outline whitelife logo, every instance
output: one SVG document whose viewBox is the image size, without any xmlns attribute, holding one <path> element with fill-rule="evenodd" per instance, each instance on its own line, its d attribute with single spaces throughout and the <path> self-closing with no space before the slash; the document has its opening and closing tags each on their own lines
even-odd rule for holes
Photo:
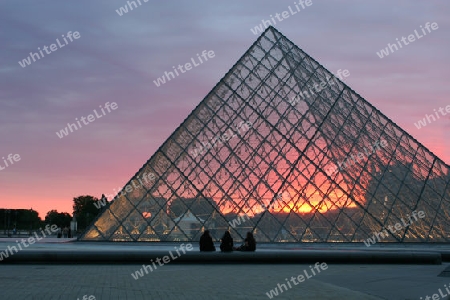
<svg viewBox="0 0 450 300">
<path fill-rule="evenodd" d="M 129 6 L 131 12 L 135 7 L 136 9 L 138 6 L 136 3 L 136 2 L 137 1 L 139 4 L 140 7 L 142 5 L 141 0 L 132 1 L 127 1 L 127 4 L 128 5 L 123 6 L 116 10 L 116 11 L 119 16 L 122 16 L 130 11 L 128 9 Z M 145 3 L 149 2 L 149 0 L 142 0 Z M 134 7 L 133 9 L 132 4 L 134 5 Z"/>
<path fill-rule="evenodd" d="M 402 41 L 404 46 L 406 46 L 415 41 L 422 38 L 423 37 L 427 35 L 427 31 L 431 34 L 431 28 L 432 30 L 436 30 L 439 28 L 437 23 L 435 22 L 432 23 L 428 22 L 424 25 L 427 30 L 426 32 L 422 25 L 420 25 L 423 35 L 421 35 L 416 31 L 418 30 L 414 30 L 414 34 L 410 34 L 407 38 L 403 36 L 400 40 Z M 393 44 L 388 43 L 387 47 L 383 49 L 376 53 L 380 59 L 384 58 L 386 56 L 399 50 L 399 49 L 395 43 Z M 397 43 L 400 48 L 402 48 L 402 43 L 398 40 L 400 39 L 396 38 Z M 406 40 L 408 39 L 409 43 Z"/>
<path fill-rule="evenodd" d="M 177 72 L 177 68 L 181 73 L 185 73 L 190 70 L 191 70 L 193 65 L 195 67 L 199 66 L 205 62 L 202 60 L 202 56 L 206 63 L 207 60 L 208 62 L 208 57 L 211 59 L 215 57 L 215 55 L 214 51 L 210 50 L 211 51 L 204 50 L 200 56 L 197 52 L 197 56 L 199 63 L 197 64 L 195 59 L 192 56 L 191 60 L 192 64 L 190 62 L 186 63 L 183 65 L 179 64 L 178 67 L 173 66 L 173 71 L 175 72 L 176 76 L 175 76 L 173 72 L 169 71 L 169 72 L 166 71 L 162 77 L 160 77 L 153 81 L 156 86 L 159 87 L 163 84 L 165 84 L 167 78 L 167 82 L 181 75 Z"/>
<path fill-rule="evenodd" d="M 14 154 L 14 155 L 10 153 L 7 157 L 7 159 L 4 158 L 5 157 L 2 157 L 5 168 L 4 166 L 3 168 L 1 162 L 0 164 L 0 171 L 1 171 L 14 164 L 14 162 L 17 162 L 21 160 L 21 158 L 19 154 Z M 7 160 L 11 163 L 8 164 Z"/>
<path fill-rule="evenodd" d="M 445 297 L 450 295 L 450 291 L 448 286 L 446 285 L 448 284 L 444 284 L 445 290 L 446 290 L 448 294 L 443 293 L 441 288 L 438 289 L 439 294 L 436 293 L 430 296 L 428 295 L 425 296 L 425 298 L 421 297 L 420 296 L 420 300 L 441 300 L 450 299 Z"/>
<path fill-rule="evenodd" d="M 302 100 L 304 101 L 305 100 L 311 97 L 315 97 L 316 93 L 320 93 L 327 85 L 330 86 L 334 85 L 336 83 L 334 80 L 330 81 L 332 78 L 333 80 L 332 76 L 327 75 L 325 82 L 323 79 L 320 83 L 316 83 L 313 85 L 308 86 L 310 87 L 305 87 L 303 91 L 298 95 L 291 99 L 289 102 L 292 106 L 294 106 Z M 334 77 L 339 79 L 343 82 L 343 78 L 347 78 L 350 74 L 349 70 L 345 69 L 346 70 L 339 69 Z"/>
<path fill-rule="evenodd" d="M 326 173 L 329 177 L 338 171 L 341 171 L 350 166 L 355 165 L 361 161 L 365 160 L 370 158 L 371 155 L 376 153 L 377 151 L 381 149 L 380 146 L 383 148 L 387 147 L 388 143 L 384 140 L 378 140 L 376 141 L 375 141 L 372 147 L 368 149 L 365 147 L 363 148 L 364 152 L 360 152 L 356 155 L 356 159 L 352 152 L 349 157 L 348 155 L 347 157 L 342 163 L 338 161 L 338 166 L 334 165 L 326 169 Z"/>
<path fill-rule="evenodd" d="M 118 188 L 116 193 L 116 189 L 113 189 L 113 192 L 117 194 L 117 196 L 118 196 L 122 197 L 136 189 L 140 188 L 144 186 L 144 183 L 149 183 L 157 179 L 157 176 L 153 173 L 145 173 L 140 177 L 141 178 L 137 177 L 136 178 L 139 183 L 136 182 L 135 179 L 131 180 L 131 184 L 126 185 L 122 190 Z M 113 199 L 115 194 L 106 194 L 105 197 L 95 202 L 94 201 L 94 206 L 98 209 L 105 206 L 108 203 L 107 198 Z"/>
<path fill-rule="evenodd" d="M 94 300 L 97 298 L 93 295 L 89 295 L 91 296 L 85 295 L 82 297 L 82 299 L 77 298 L 77 300 Z"/>
<path fill-rule="evenodd" d="M 69 43 L 63 33 L 62 35 L 63 39 L 65 43 L 66 44 L 62 44 L 59 39 L 59 38 L 56 39 L 57 45 L 52 43 L 49 47 L 45 46 L 44 46 L 42 50 L 38 46 L 39 53 L 35 53 L 31 52 L 29 56 L 21 61 L 18 62 L 21 67 L 24 68 L 32 63 L 32 61 L 35 62 L 37 57 L 38 60 L 44 57 L 44 55 L 43 50 L 44 50 L 46 54 L 50 54 L 65 46 L 69 44 Z M 67 38 L 72 42 L 77 39 L 81 37 L 79 32 L 77 31 L 73 32 L 73 34 L 70 30 L 67 34 Z M 51 51 L 47 50 L 50 49 Z M 59 47 L 56 46 L 58 45 Z"/>
<path fill-rule="evenodd" d="M 434 111 L 435 116 L 432 113 L 431 115 L 425 114 L 425 118 L 424 118 L 420 120 L 416 123 L 414 123 L 417 129 L 421 129 L 421 128 L 426 126 L 432 122 L 436 121 L 436 118 L 440 120 L 440 116 L 436 110 L 435 108 Z M 448 112 L 449 114 L 450 112 L 450 105 L 445 106 L 445 110 L 447 113 L 444 112 L 444 108 L 440 107 L 438 110 L 441 114 L 442 116 L 446 116 Z M 428 124 L 427 122 L 428 120 Z"/>
<path fill-rule="evenodd" d="M 12 255 L 19 252 L 21 250 L 23 250 L 22 245 L 26 248 L 35 243 L 41 240 L 47 236 L 42 228 L 40 228 L 41 234 L 42 232 L 42 237 L 38 236 L 37 232 L 34 232 L 35 238 L 33 237 L 28 237 L 27 240 L 26 240 L 22 238 L 20 243 L 17 239 L 16 242 L 16 246 L 8 246 L 6 250 L 1 252 L 0 253 L 0 261 L 2 261 Z M 52 235 L 52 233 L 56 233 L 58 231 L 58 227 L 54 224 L 50 226 L 47 224 L 45 227 L 45 231 L 49 234 L 47 235 Z M 19 249 L 16 248 L 17 245 Z M 28 240 L 28 245 L 27 243 Z M 14 249 L 14 254 L 13 252 Z M 8 253 L 9 250 L 9 255 Z"/>
<path fill-rule="evenodd" d="M 202 145 L 188 152 L 194 157 L 192 158 L 195 158 L 199 155 L 203 155 L 203 152 L 223 144 L 225 142 L 226 142 L 236 136 L 236 134 L 233 134 L 233 131 L 230 127 L 226 132 L 221 135 L 220 134 L 213 138 L 214 139 L 209 139 L 212 141 L 212 145 L 210 142 L 202 142 Z M 249 121 L 243 122 L 245 121 L 241 121 L 238 125 L 235 126 L 238 135 L 242 134 L 241 133 L 241 128 L 243 133 L 247 132 L 252 126 L 252 123 Z M 220 142 L 217 144 L 215 143 Z"/>
<path fill-rule="evenodd" d="M 184 243 L 180 245 L 180 249 L 176 248 L 175 246 L 175 250 L 178 255 L 179 256 L 174 256 L 171 251 L 169 251 L 170 257 L 166 254 L 162 259 L 158 257 L 155 260 L 159 265 L 161 267 L 170 262 L 171 262 L 171 259 L 174 260 L 181 256 L 180 252 L 178 251 L 180 250 L 185 254 L 186 254 L 186 250 L 188 251 L 192 251 L 193 247 L 191 243 L 185 245 Z M 153 259 L 151 259 L 152 265 L 146 265 L 144 264 L 140 270 L 136 271 L 130 275 L 136 280 L 137 280 L 142 277 L 144 277 L 145 274 L 149 274 L 148 269 L 151 273 L 153 270 L 157 270 L 157 267 Z M 161 264 L 161 260 L 163 261 Z"/>
<path fill-rule="evenodd" d="M 296 10 L 293 10 L 291 6 L 288 6 L 289 11 L 284 11 L 280 14 L 281 13 L 276 13 L 274 19 L 273 15 L 270 15 L 270 20 L 261 20 L 262 23 L 255 27 L 250 29 L 253 34 L 256 35 L 263 32 L 266 29 L 270 26 L 275 26 L 277 23 L 277 19 L 279 23 L 280 22 L 300 12 L 313 4 L 311 0 L 300 0 L 297 2 L 299 3 L 295 2 L 294 3 Z"/>
<path fill-rule="evenodd" d="M 287 291 L 292 288 L 291 281 L 295 286 L 314 276 L 319 275 L 322 270 L 326 270 L 328 269 L 328 265 L 324 262 L 322 263 L 316 262 L 313 268 L 310 264 L 310 270 L 312 274 L 313 275 L 309 274 L 308 270 L 303 270 L 305 275 L 305 276 L 301 274 L 296 277 L 292 276 L 289 281 L 286 277 L 286 282 L 289 287 L 289 289 L 283 282 L 282 284 L 278 283 L 276 287 L 268 292 L 266 292 L 266 296 L 267 295 L 269 299 L 271 299 L 280 294 L 284 292 L 283 288 Z M 315 269 L 316 271 L 313 270 Z M 317 275 L 316 273 L 317 270 Z"/>
<path fill-rule="evenodd" d="M 103 108 L 100 104 L 101 112 L 104 114 L 100 115 L 99 115 L 96 109 L 93 110 L 94 114 L 90 114 L 86 117 L 82 116 L 79 121 L 77 117 L 76 119 L 76 123 L 77 121 L 78 126 L 74 123 L 67 123 L 67 127 L 66 127 L 58 132 L 56 132 L 56 135 L 61 139 L 66 136 L 70 133 L 75 131 L 73 130 L 77 130 L 82 127 L 80 120 L 82 121 L 84 125 L 88 125 L 96 120 L 106 115 L 104 108 L 109 112 L 110 114 L 111 110 L 115 110 L 119 107 L 118 106 L 116 102 L 111 102 L 113 103 L 106 102 Z"/>
<path fill-rule="evenodd" d="M 388 227 L 388 229 L 392 235 L 397 231 L 398 231 L 409 226 L 413 223 L 412 217 L 417 221 L 419 217 L 421 219 L 425 217 L 425 212 L 423 211 L 413 211 L 411 217 L 408 213 L 407 216 L 409 223 L 406 223 L 402 217 L 401 219 L 402 224 L 396 223 L 393 228 L 390 224 Z M 363 242 L 365 243 L 366 247 L 369 247 L 377 242 L 376 238 L 377 240 L 378 238 L 378 243 L 382 238 L 386 238 L 389 236 L 387 230 L 385 229 L 380 232 L 376 233 L 375 233 L 371 236 L 374 238 L 369 238 Z M 402 225 L 403 224 L 404 228 Z"/>
</svg>

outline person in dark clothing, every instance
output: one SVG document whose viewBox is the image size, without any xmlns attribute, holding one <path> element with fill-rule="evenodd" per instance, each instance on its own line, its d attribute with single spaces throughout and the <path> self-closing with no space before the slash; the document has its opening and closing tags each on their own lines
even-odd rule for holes
<svg viewBox="0 0 450 300">
<path fill-rule="evenodd" d="M 216 251 L 212 238 L 210 235 L 209 230 L 205 230 L 205 231 L 203 234 L 200 238 L 200 251 Z"/>
<path fill-rule="evenodd" d="M 229 231 L 226 231 L 223 236 L 221 240 L 220 248 L 222 252 L 232 252 L 233 250 L 233 239 Z"/>
<path fill-rule="evenodd" d="M 246 237 L 244 241 L 244 244 L 234 250 L 241 251 L 255 251 L 256 249 L 256 242 L 252 233 L 250 232 L 248 232 Z"/>
</svg>

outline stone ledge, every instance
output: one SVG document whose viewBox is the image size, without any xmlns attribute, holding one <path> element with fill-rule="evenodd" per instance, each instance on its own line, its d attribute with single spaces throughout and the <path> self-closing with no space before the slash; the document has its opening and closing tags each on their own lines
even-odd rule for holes
<svg viewBox="0 0 450 300">
<path fill-rule="evenodd" d="M 269 264 L 299 264 L 320 262 L 354 264 L 442 264 L 441 254 L 437 252 L 415 251 L 383 251 L 333 250 L 301 250 L 295 251 L 289 250 L 271 251 L 261 250 L 254 252 L 234 252 L 230 253 L 189 251 L 184 254 L 180 251 L 180 256 L 177 255 L 176 250 L 171 250 L 176 259 L 170 259 L 170 263 L 186 263 L 199 264 L 210 263 Z M 15 253 L 2 261 L 3 264 L 14 263 L 57 263 L 64 264 L 69 263 L 86 264 L 109 263 L 133 264 L 138 263 L 148 263 L 153 259 L 169 256 L 169 251 L 143 249 L 139 250 L 132 249 L 124 250 L 111 250 L 103 248 L 98 250 L 48 250 L 29 249 Z"/>
</svg>

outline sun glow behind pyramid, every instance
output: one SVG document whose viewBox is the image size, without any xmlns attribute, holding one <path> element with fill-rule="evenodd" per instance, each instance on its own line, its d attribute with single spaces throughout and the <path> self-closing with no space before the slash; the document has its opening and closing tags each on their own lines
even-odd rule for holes
<svg viewBox="0 0 450 300">
<path fill-rule="evenodd" d="M 316 210 L 322 213 L 329 211 L 345 208 L 356 208 L 357 206 L 341 189 L 332 184 L 324 174 L 319 173 L 314 176 L 313 180 L 299 180 L 299 185 L 293 185 L 274 195 L 272 190 L 267 189 L 263 192 L 260 188 L 260 196 L 256 198 L 241 199 L 238 194 L 230 195 L 232 199 L 230 202 L 224 202 L 223 205 L 219 206 L 220 210 L 223 214 L 233 214 L 255 216 L 267 210 L 272 213 L 312 213 Z M 216 203 L 220 203 L 221 199 L 227 196 L 219 193 L 220 197 L 217 198 L 210 196 Z M 364 206 L 365 200 L 362 194 L 357 199 L 358 203 Z M 277 191 L 280 185 L 272 183 L 271 187 Z M 266 182 L 273 182 L 269 178 Z M 211 193 L 217 195 L 217 190 L 216 193 Z M 236 205 L 230 204 L 235 203 Z"/>
<path fill-rule="evenodd" d="M 83 235 L 83 240 L 136 241 L 197 241 L 205 229 L 209 229 L 216 240 L 228 228 L 238 242 L 248 231 L 252 231 L 259 242 L 361 242 L 371 234 L 396 223 L 406 214 L 419 209 L 431 216 L 392 235 L 384 241 L 450 241 L 449 211 L 450 204 L 449 167 L 346 85 L 271 26 L 259 38 L 129 182 L 147 173 L 156 173 L 156 179 L 116 198 Z M 249 217 L 242 225 L 230 228 L 229 220 L 245 214 Z M 347 165 L 333 172 L 327 172 L 331 167 L 341 165 L 345 160 Z M 252 125 L 238 133 L 235 129 L 244 123 Z M 383 147 L 373 148 L 377 141 L 384 141 Z M 311 94 L 312 88 L 320 85 L 321 89 Z"/>
</svg>

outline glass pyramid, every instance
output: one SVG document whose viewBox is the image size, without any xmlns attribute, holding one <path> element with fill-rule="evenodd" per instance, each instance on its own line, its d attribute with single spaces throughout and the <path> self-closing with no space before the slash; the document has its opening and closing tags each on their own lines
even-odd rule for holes
<svg viewBox="0 0 450 300">
<path fill-rule="evenodd" d="M 228 228 L 236 241 L 241 241 L 249 230 L 259 242 L 361 242 L 380 232 L 385 232 L 382 242 L 448 242 L 450 238 L 450 207 L 449 166 L 431 152 L 275 29 L 269 27 L 135 175 L 111 203 L 84 233 L 80 239 L 90 241 L 198 241 L 203 231 L 208 228 L 216 241 Z M 389 226 L 398 230 L 387 232 Z"/>
</svg>

